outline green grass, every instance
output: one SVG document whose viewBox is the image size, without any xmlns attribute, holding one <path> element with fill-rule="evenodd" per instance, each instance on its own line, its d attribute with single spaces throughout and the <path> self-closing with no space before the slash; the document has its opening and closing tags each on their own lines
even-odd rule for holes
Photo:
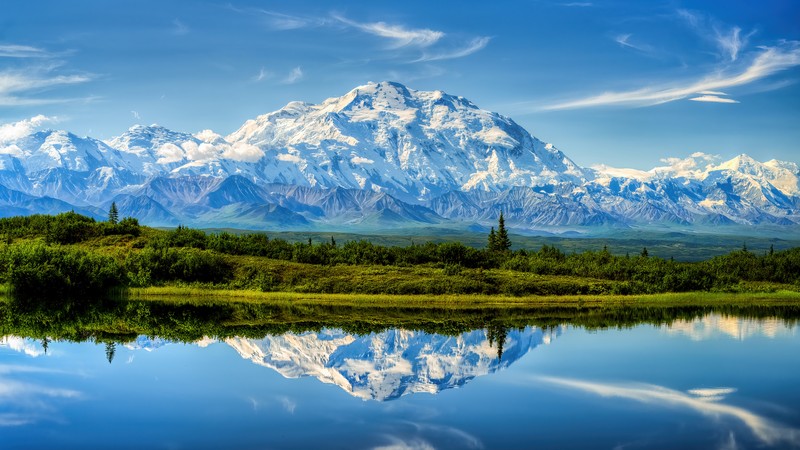
<svg viewBox="0 0 800 450">
<path fill-rule="evenodd" d="M 261 292 L 249 290 L 232 290 L 182 286 L 163 286 L 161 287 L 133 288 L 128 291 L 129 298 L 137 300 L 151 300 L 179 302 L 205 300 L 215 302 L 228 301 L 270 304 L 321 305 L 356 307 L 398 308 L 398 307 L 446 309 L 473 308 L 593 308 L 699 306 L 740 305 L 762 305 L 767 306 L 798 305 L 800 301 L 800 291 L 780 291 L 769 293 L 746 292 L 742 293 L 674 293 L 630 296 L 612 295 L 540 296 L 468 295 L 389 295 L 333 294 L 286 292 Z"/>
</svg>

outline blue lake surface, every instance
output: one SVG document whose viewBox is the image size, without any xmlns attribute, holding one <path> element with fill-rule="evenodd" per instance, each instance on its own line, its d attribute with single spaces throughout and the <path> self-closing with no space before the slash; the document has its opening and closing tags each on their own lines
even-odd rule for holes
<svg viewBox="0 0 800 450">
<path fill-rule="evenodd" d="M 178 343 L 142 336 L 130 342 L 116 344 L 110 356 L 106 344 L 50 341 L 45 354 L 41 341 L 8 334 L 0 340 L 0 449 L 215 449 L 352 448 L 356 449 L 661 448 L 741 449 L 745 448 L 800 448 L 800 340 L 796 323 L 777 319 L 752 319 L 714 313 L 690 320 L 678 320 L 668 324 L 589 330 L 567 324 L 546 329 L 531 326 L 507 331 L 499 359 L 498 344 L 483 328 L 451 336 L 396 329 L 361 336 L 332 329 L 249 338 L 203 339 L 193 343 Z"/>
</svg>

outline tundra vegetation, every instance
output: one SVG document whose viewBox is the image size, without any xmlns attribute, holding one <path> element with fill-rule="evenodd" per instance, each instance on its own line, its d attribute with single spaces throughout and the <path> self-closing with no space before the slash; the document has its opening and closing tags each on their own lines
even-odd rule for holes
<svg viewBox="0 0 800 450">
<path fill-rule="evenodd" d="M 118 218 L 114 207 L 105 223 L 71 212 L 53 216 L 38 215 L 0 219 L 0 281 L 6 291 L 19 298 L 92 297 L 142 288 L 277 292 L 317 294 L 408 295 L 478 294 L 495 296 L 632 295 L 678 292 L 757 292 L 800 291 L 800 248 L 755 253 L 744 247 L 703 261 L 684 262 L 652 256 L 645 248 L 636 254 L 617 255 L 607 249 L 567 253 L 554 246 L 513 250 L 502 218 L 482 249 L 455 242 L 414 244 L 403 246 L 381 246 L 365 240 L 290 242 L 261 233 L 206 232 L 182 226 L 167 231 L 141 226 L 135 218 Z"/>
</svg>

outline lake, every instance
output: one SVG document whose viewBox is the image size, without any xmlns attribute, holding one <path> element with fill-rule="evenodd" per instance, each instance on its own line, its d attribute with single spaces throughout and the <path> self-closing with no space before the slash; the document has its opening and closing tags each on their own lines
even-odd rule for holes
<svg viewBox="0 0 800 450">
<path fill-rule="evenodd" d="M 800 343 L 796 308 L 686 309 L 575 312 L 475 311 L 341 310 L 331 307 L 320 308 L 163 304 L 151 302 L 112 302 L 104 306 L 16 305 L 6 302 L 0 309 L 3 336 L 0 340 L 0 446 L 4 449 L 214 449 L 353 448 L 357 449 L 658 448 L 800 448 Z"/>
</svg>

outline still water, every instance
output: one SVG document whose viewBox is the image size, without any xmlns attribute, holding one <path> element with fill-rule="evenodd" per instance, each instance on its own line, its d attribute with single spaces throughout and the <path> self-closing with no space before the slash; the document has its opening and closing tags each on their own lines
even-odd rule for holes
<svg viewBox="0 0 800 450">
<path fill-rule="evenodd" d="M 329 327 L 252 336 L 202 337 L 181 340 L 141 335 L 103 342 L 83 330 L 85 339 L 33 338 L 9 333 L 0 339 L 0 448 L 7 449 L 163 449 L 223 449 L 342 448 L 352 449 L 671 448 L 738 449 L 742 448 L 800 448 L 800 338 L 796 320 L 766 317 L 750 318 L 709 311 L 693 317 L 636 325 L 591 327 L 573 324 L 472 329 L 443 334 L 392 327 L 360 333 Z"/>
</svg>

